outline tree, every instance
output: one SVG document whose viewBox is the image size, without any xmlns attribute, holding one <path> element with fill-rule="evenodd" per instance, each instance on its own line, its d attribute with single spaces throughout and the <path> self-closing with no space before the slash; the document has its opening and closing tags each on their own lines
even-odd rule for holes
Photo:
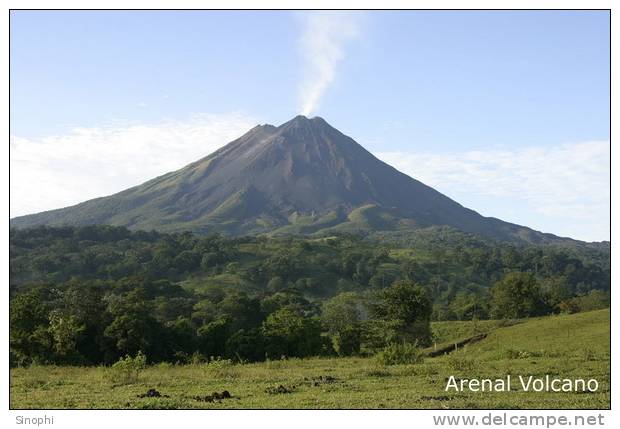
<svg viewBox="0 0 620 429">
<path fill-rule="evenodd" d="M 317 317 L 304 317 L 302 313 L 296 307 L 285 307 L 269 315 L 263 323 L 262 332 L 266 342 L 266 352 L 269 357 L 274 358 L 280 358 L 281 356 L 294 357 L 304 357 L 324 354 L 330 351 L 329 343 L 326 338 L 321 336 L 321 324 Z"/>
<path fill-rule="evenodd" d="M 559 309 L 559 304 L 564 301 L 568 300 L 573 294 L 566 276 L 554 276 L 544 280 L 542 283 L 541 290 L 544 293 L 549 306 L 555 309 Z"/>
<path fill-rule="evenodd" d="M 216 305 L 211 301 L 207 299 L 203 299 L 195 303 L 192 309 L 191 318 L 199 327 L 213 321 L 216 317 L 217 313 Z"/>
<path fill-rule="evenodd" d="M 78 319 L 74 315 L 66 314 L 61 311 L 56 309 L 51 311 L 49 317 L 49 330 L 53 340 L 54 349 L 57 354 L 70 360 L 77 358 L 78 354 L 76 347 L 78 338 L 85 329 L 84 325 L 79 323 Z"/>
<path fill-rule="evenodd" d="M 450 310 L 455 316 L 457 320 L 469 320 L 489 317 L 486 303 L 488 299 L 479 287 L 475 283 L 467 286 L 469 290 L 463 290 L 456 293 L 449 306 Z"/>
<path fill-rule="evenodd" d="M 265 346 L 263 336 L 261 330 L 259 328 L 247 330 L 242 329 L 234 333 L 226 339 L 225 349 L 225 353 L 228 358 L 251 361 L 259 361 L 265 359 Z"/>
<path fill-rule="evenodd" d="M 200 327 L 197 331 L 199 350 L 202 354 L 208 357 L 222 357 L 225 353 L 225 346 L 229 333 L 229 320 L 225 318 L 219 318 Z"/>
<path fill-rule="evenodd" d="M 288 253 L 284 251 L 279 251 L 279 252 L 271 256 L 263 262 L 263 270 L 271 277 L 280 277 L 285 280 L 289 280 L 298 269 L 295 259 Z"/>
<path fill-rule="evenodd" d="M 333 335 L 337 348 L 338 353 L 342 355 L 359 354 L 361 337 L 360 326 L 362 308 L 359 296 L 353 292 L 344 292 L 325 302 L 322 311 L 321 319 L 328 332 Z"/>
<path fill-rule="evenodd" d="M 113 318 L 112 322 L 105 328 L 104 335 L 113 342 L 116 349 L 117 358 L 124 355 L 134 355 L 140 351 L 144 352 L 154 360 L 159 360 L 165 356 L 161 339 L 164 329 L 152 315 L 152 311 L 147 300 L 143 289 L 136 289 L 112 300 L 107 308 Z"/>
<path fill-rule="evenodd" d="M 287 291 L 277 292 L 262 299 L 260 304 L 262 312 L 265 314 L 270 314 L 284 307 L 290 306 L 295 307 L 306 313 L 312 312 L 312 304 L 299 293 L 291 290 L 285 290 Z"/>
<path fill-rule="evenodd" d="M 406 277 L 408 281 L 415 282 L 424 282 L 428 280 L 428 274 L 425 268 L 417 261 L 412 259 L 407 259 L 403 265 L 403 270 Z"/>
<path fill-rule="evenodd" d="M 232 292 L 227 295 L 217 306 L 219 313 L 221 317 L 227 317 L 230 321 L 230 326 L 231 332 L 235 332 L 241 329 L 250 329 L 259 327 L 263 319 L 259 301 L 253 298 L 249 298 L 245 292 Z"/>
<path fill-rule="evenodd" d="M 168 322 L 166 325 L 167 349 L 169 349 L 171 354 L 178 357 L 181 356 L 187 356 L 191 353 L 197 350 L 197 342 L 196 329 L 188 318 L 180 316 L 175 320 Z"/>
<path fill-rule="evenodd" d="M 495 284 L 492 289 L 491 312 L 492 317 L 500 319 L 509 318 L 519 318 L 530 317 L 544 314 L 546 309 L 546 305 L 543 300 L 539 284 L 533 274 L 520 272 L 512 272 L 505 275 L 504 278 Z"/>
<path fill-rule="evenodd" d="M 377 352 L 381 350 L 389 344 L 403 341 L 400 334 L 402 327 L 402 322 L 399 320 L 371 319 L 361 322 L 361 341 L 367 351 Z"/>
<path fill-rule="evenodd" d="M 267 284 L 267 290 L 271 293 L 276 293 L 284 289 L 286 285 L 285 284 L 281 277 L 277 276 L 271 278 Z"/>
<path fill-rule="evenodd" d="M 202 270 L 207 271 L 212 267 L 215 266 L 218 260 L 217 254 L 214 252 L 208 252 L 204 254 L 203 254 L 200 265 Z"/>
<path fill-rule="evenodd" d="M 110 316 L 106 309 L 103 286 L 96 282 L 72 280 L 62 295 L 62 301 L 59 308 L 55 310 L 58 314 L 56 322 L 63 322 L 62 329 L 74 330 L 70 341 L 66 336 L 64 341 L 75 342 L 75 350 L 76 354 L 73 358 L 84 364 L 93 364 L 101 362 L 103 358 L 102 348 L 105 342 L 103 332 L 106 326 L 110 321 Z M 61 325 L 57 325 L 56 336 L 60 335 Z M 65 330 L 64 335 L 70 335 Z"/>
<path fill-rule="evenodd" d="M 174 258 L 174 265 L 178 270 L 180 272 L 191 272 L 197 269 L 201 264 L 201 255 L 197 252 L 189 250 L 184 250 Z"/>
<path fill-rule="evenodd" d="M 46 306 L 39 290 L 35 290 L 30 292 L 19 295 L 12 300 L 10 306 L 10 348 L 17 357 L 18 363 L 22 363 L 39 362 L 44 363 L 52 360 L 52 339 L 48 329 L 49 327 L 49 310 Z"/>
<path fill-rule="evenodd" d="M 399 325 L 398 332 L 400 339 L 404 341 L 416 341 L 421 345 L 429 344 L 431 339 L 430 318 L 432 311 L 432 302 L 426 289 L 421 286 L 407 280 L 400 280 L 393 283 L 390 287 L 379 292 L 379 301 L 372 305 L 375 315 L 385 320 L 392 321 L 397 321 Z"/>
</svg>

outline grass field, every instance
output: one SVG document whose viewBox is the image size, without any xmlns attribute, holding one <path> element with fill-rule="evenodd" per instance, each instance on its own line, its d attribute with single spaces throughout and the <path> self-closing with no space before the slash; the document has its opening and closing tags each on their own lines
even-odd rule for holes
<svg viewBox="0 0 620 429">
<path fill-rule="evenodd" d="M 274 361 L 250 364 L 153 365 L 144 370 L 135 383 L 119 385 L 110 380 L 108 368 L 38 366 L 11 369 L 10 408 L 129 408 L 133 409 L 188 408 L 491 408 L 577 408 L 581 409 L 610 408 L 610 313 L 609 309 L 584 313 L 531 319 L 509 326 L 495 321 L 475 322 L 442 322 L 434 325 L 438 343 L 450 343 L 479 332 L 488 332 L 487 337 L 448 355 L 425 359 L 423 363 L 410 365 L 382 366 L 373 358 L 335 358 Z M 451 374 L 458 378 L 501 378 L 508 374 L 528 376 L 597 379 L 600 385 L 597 392 L 574 393 L 524 392 L 515 384 L 512 392 L 445 392 L 446 380 Z M 233 398 L 212 402 L 200 401 L 194 398 L 228 390 Z M 156 389 L 163 397 L 137 397 L 150 389 Z"/>
</svg>

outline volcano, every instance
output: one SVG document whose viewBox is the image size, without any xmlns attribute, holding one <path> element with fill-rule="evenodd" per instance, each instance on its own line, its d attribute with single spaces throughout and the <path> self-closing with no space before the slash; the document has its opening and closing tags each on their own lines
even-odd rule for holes
<svg viewBox="0 0 620 429">
<path fill-rule="evenodd" d="M 262 234 L 327 234 L 340 232 L 387 231 L 405 231 L 432 226 L 448 226 L 466 232 L 501 240 L 535 242 L 555 241 L 558 237 L 481 215 L 379 160 L 351 138 L 337 130 L 320 117 L 298 116 L 280 126 L 260 125 L 206 157 L 184 167 L 113 195 L 91 200 L 69 207 L 15 218 L 10 221 L 11 227 L 105 224 L 125 226 L 131 229 L 156 230 L 168 232 L 191 231 L 201 234 L 217 232 L 229 235 Z"/>
</svg>

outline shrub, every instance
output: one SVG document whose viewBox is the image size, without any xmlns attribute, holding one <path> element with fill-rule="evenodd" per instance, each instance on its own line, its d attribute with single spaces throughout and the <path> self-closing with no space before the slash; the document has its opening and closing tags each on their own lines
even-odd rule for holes
<svg viewBox="0 0 620 429">
<path fill-rule="evenodd" d="M 108 379 L 115 384 L 129 384 L 134 383 L 137 381 L 140 374 L 146 367 L 147 358 L 140 350 L 133 359 L 129 354 L 121 358 L 115 363 L 112 366 L 107 373 Z"/>
<path fill-rule="evenodd" d="M 198 365 L 207 362 L 207 360 L 205 356 L 200 353 L 196 351 L 189 358 L 188 362 L 193 365 Z"/>
<path fill-rule="evenodd" d="M 563 300 L 557 305 L 561 312 L 572 314 L 573 313 L 596 310 L 610 307 L 610 294 L 611 293 L 595 289 L 590 291 L 587 295 L 579 296 Z"/>
<path fill-rule="evenodd" d="M 220 357 L 215 358 L 211 357 L 210 361 L 205 365 L 209 374 L 217 378 L 235 378 L 237 374 L 233 361 L 229 359 L 224 359 Z"/>
<path fill-rule="evenodd" d="M 158 369 L 167 370 L 173 367 L 174 366 L 173 364 L 169 362 L 164 361 L 162 362 L 161 362 L 154 366 Z"/>
<path fill-rule="evenodd" d="M 471 372 L 476 368 L 476 364 L 474 360 L 465 356 L 460 355 L 455 353 L 450 355 L 447 360 L 447 364 L 449 368 L 455 371 L 466 372 Z"/>
<path fill-rule="evenodd" d="M 384 365 L 415 364 L 423 362 L 423 355 L 421 349 L 417 347 L 417 343 L 391 343 L 380 352 L 377 355 L 377 360 Z"/>
<path fill-rule="evenodd" d="M 534 357 L 542 357 L 546 354 L 542 351 L 538 352 L 534 352 L 525 350 L 518 350 L 510 348 L 505 351 L 505 357 L 509 359 L 526 359 Z"/>
<path fill-rule="evenodd" d="M 221 357 L 215 357 L 211 356 L 211 357 L 207 363 L 207 367 L 211 369 L 219 369 L 229 367 L 233 365 L 233 361 L 230 359 L 224 359 Z"/>
</svg>

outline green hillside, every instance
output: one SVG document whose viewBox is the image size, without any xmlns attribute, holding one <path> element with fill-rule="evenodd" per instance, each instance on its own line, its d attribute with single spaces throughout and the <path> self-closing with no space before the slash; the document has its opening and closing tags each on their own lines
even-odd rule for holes
<svg viewBox="0 0 620 429">
<path fill-rule="evenodd" d="M 610 340 L 610 309 L 570 315 L 558 315 L 532 319 L 522 323 L 490 332 L 486 339 L 474 345 L 469 346 L 468 352 L 473 353 L 485 359 L 491 359 L 499 353 L 505 353 L 510 354 L 513 350 L 534 356 L 545 356 L 561 358 L 569 357 L 578 359 L 589 356 L 604 359 L 609 358 Z"/>
<path fill-rule="evenodd" d="M 375 358 L 330 358 L 294 359 L 248 364 L 233 364 L 223 360 L 208 364 L 180 365 L 161 364 L 150 366 L 131 384 L 116 383 L 110 377 L 110 368 L 41 366 L 11 369 L 11 408 L 338 408 L 432 408 L 439 409 L 462 408 L 548 408 L 552 409 L 591 408 L 609 408 L 610 401 L 610 311 L 608 309 L 578 314 L 554 316 L 525 320 L 513 326 L 501 327 L 499 322 L 484 324 L 489 331 L 487 338 L 446 356 L 425 359 L 421 364 L 383 366 Z M 507 374 L 542 377 L 546 374 L 562 378 L 596 378 L 601 386 L 597 392 L 554 393 L 513 391 L 509 392 L 445 392 L 445 384 L 448 376 L 496 378 Z M 443 322 L 436 326 L 438 341 L 456 340 L 448 328 L 453 323 L 456 331 L 468 335 L 474 331 L 474 322 Z M 229 391 L 234 398 L 206 402 L 196 399 L 225 390 Z M 162 397 L 140 398 L 149 389 L 156 389 Z"/>
</svg>

